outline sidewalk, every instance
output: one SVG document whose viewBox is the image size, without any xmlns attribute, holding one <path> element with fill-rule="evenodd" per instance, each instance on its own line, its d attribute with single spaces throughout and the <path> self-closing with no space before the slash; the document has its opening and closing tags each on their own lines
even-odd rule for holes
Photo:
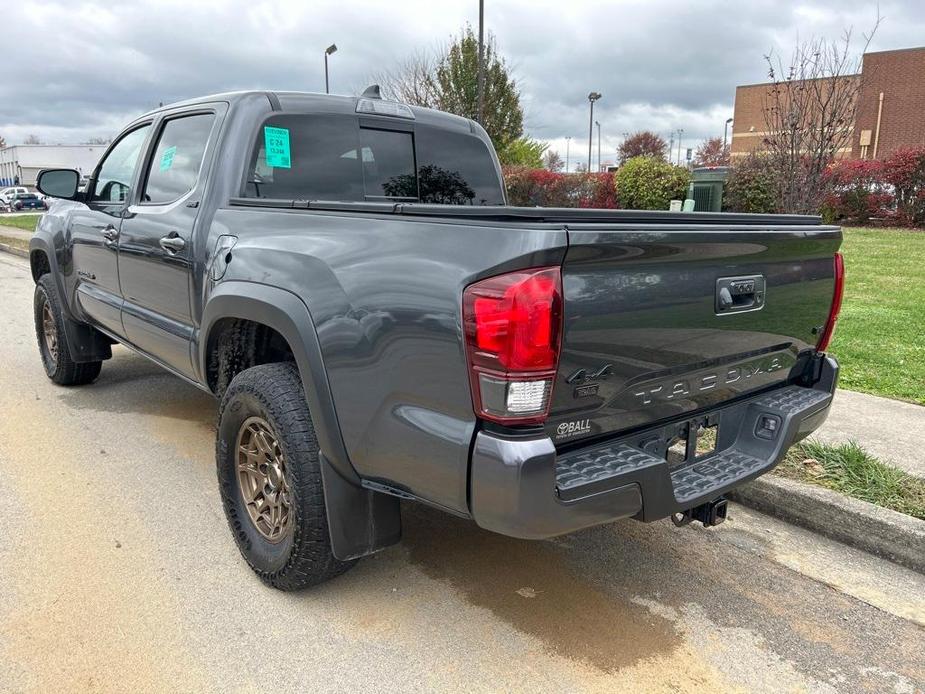
<svg viewBox="0 0 925 694">
<path fill-rule="evenodd" d="M 827 422 L 812 435 L 824 443 L 838 444 L 853 440 L 874 456 L 925 480 L 925 406 L 918 405 L 851 391 L 838 389 Z"/>
</svg>

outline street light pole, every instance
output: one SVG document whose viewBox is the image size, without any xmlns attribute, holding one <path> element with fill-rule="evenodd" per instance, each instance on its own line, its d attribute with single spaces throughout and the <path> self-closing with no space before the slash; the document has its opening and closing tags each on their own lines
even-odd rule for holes
<svg viewBox="0 0 925 694">
<path fill-rule="evenodd" d="M 484 19 L 484 0 L 479 0 L 479 32 L 478 45 L 477 100 L 477 119 L 479 124 L 483 126 L 484 120 Z"/>
<path fill-rule="evenodd" d="M 601 162 L 601 127 L 599 121 L 594 121 L 597 128 L 598 142 L 598 153 L 597 151 L 598 159 L 598 172 L 602 171 Z"/>
<path fill-rule="evenodd" d="M 588 167 L 587 169 L 589 173 L 591 172 L 592 152 L 593 130 L 593 125 L 594 121 L 593 116 L 594 103 L 601 98 L 601 94 L 593 91 L 589 93 L 588 97 L 590 104 L 589 129 L 588 158 Z"/>
<path fill-rule="evenodd" d="M 679 128 L 678 133 L 678 165 L 681 166 L 681 149 L 683 130 Z"/>
<path fill-rule="evenodd" d="M 325 77 L 325 93 L 330 94 L 329 87 L 328 56 L 336 52 L 337 50 L 336 44 L 331 44 L 325 51 L 324 55 Z"/>
<path fill-rule="evenodd" d="M 569 171 L 570 144 L 571 136 L 567 136 L 569 137 L 566 137 L 567 144 L 566 167 L 566 173 L 570 172 Z"/>
<path fill-rule="evenodd" d="M 722 154 L 725 160 L 727 149 L 727 139 L 728 129 L 729 125 L 733 122 L 733 118 L 731 117 L 726 119 L 724 127 L 724 131 L 723 146 Z"/>
</svg>

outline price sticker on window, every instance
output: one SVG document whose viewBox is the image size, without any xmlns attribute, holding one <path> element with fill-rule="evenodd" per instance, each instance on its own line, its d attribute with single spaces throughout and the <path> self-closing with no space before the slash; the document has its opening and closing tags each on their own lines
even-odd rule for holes
<svg viewBox="0 0 925 694">
<path fill-rule="evenodd" d="M 264 127 L 265 141 L 266 162 L 269 167 L 280 168 L 291 168 L 291 159 L 289 129 L 266 126 Z"/>
<path fill-rule="evenodd" d="M 162 172 L 170 170 L 177 150 L 176 146 L 172 146 L 164 150 L 161 157 L 159 167 Z"/>
</svg>

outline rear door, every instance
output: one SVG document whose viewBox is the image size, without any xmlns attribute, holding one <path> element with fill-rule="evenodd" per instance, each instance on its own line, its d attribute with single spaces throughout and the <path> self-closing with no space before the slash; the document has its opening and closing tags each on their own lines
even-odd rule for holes
<svg viewBox="0 0 925 694">
<path fill-rule="evenodd" d="M 811 226 L 638 226 L 569 224 L 569 246 L 563 266 L 564 327 L 561 357 L 547 429 L 557 444 L 642 427 L 719 404 L 740 395 L 783 383 L 800 373 L 817 340 L 817 330 L 825 323 L 833 293 L 833 256 L 842 238 L 838 228 Z"/>
<path fill-rule="evenodd" d="M 122 300 L 119 283 L 118 266 L 118 238 L 123 216 L 135 184 L 140 157 L 150 131 L 150 123 L 142 123 L 125 133 L 113 144 L 96 169 L 85 204 L 76 206 L 70 211 L 68 225 L 73 251 L 72 255 L 76 277 L 76 301 L 86 316 L 97 324 L 118 336 L 122 336 L 121 309 Z"/>
<path fill-rule="evenodd" d="M 204 170 L 218 116 L 214 108 L 170 115 L 159 123 L 155 141 L 147 161 L 138 197 L 126 212 L 119 238 L 119 267 L 121 292 L 124 298 L 122 321 L 129 342 L 183 374 L 192 375 L 190 351 L 193 329 L 191 310 L 191 270 L 195 256 L 194 231 L 205 181 Z"/>
</svg>

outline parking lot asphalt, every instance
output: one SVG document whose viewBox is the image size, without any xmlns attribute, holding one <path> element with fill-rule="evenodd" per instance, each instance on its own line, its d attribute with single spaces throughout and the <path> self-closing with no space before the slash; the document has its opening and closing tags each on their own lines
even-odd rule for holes
<svg viewBox="0 0 925 694">
<path fill-rule="evenodd" d="M 424 507 L 404 507 L 404 540 L 320 588 L 293 594 L 276 592 L 257 581 L 237 553 L 219 502 L 213 457 L 215 400 L 120 347 L 93 386 L 59 389 L 43 377 L 30 316 L 33 286 L 26 261 L 0 254 L 0 500 L 0 691 L 693 691 L 921 691 L 925 678 L 925 577 L 735 505 L 729 521 L 715 530 L 626 521 L 546 542 L 509 540 Z"/>
</svg>

